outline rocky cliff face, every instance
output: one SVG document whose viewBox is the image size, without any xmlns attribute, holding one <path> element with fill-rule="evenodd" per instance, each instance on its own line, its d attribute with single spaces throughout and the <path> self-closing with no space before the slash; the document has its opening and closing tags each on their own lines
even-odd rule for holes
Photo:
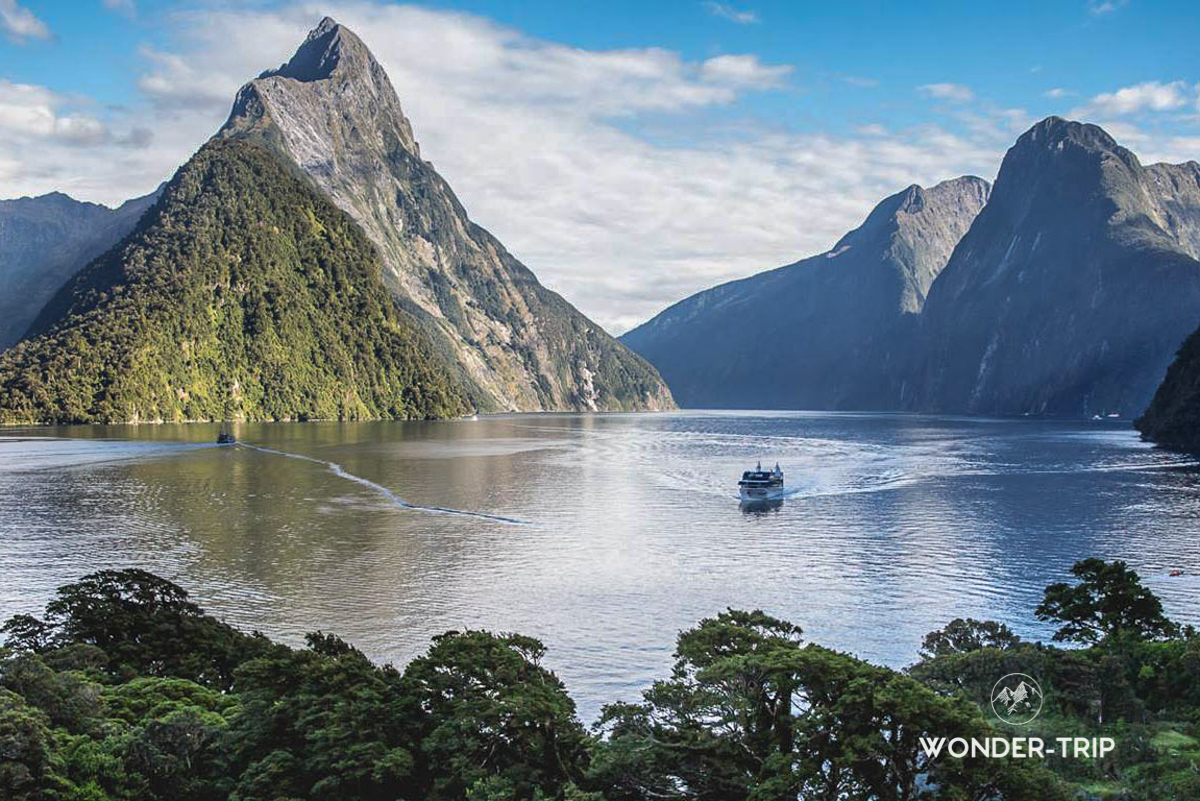
<svg viewBox="0 0 1200 801">
<path fill-rule="evenodd" d="M 658 368 L 681 404 L 692 407 L 851 409 L 895 409 L 917 317 L 923 309 L 927 293 L 955 247 L 989 197 L 989 184 L 976 177 L 963 177 L 926 189 L 915 185 L 880 202 L 860 227 L 845 235 L 827 252 L 763 274 L 710 289 L 683 300 L 621 338 Z"/>
<path fill-rule="evenodd" d="M 988 414 L 1039 414 L 1079 416 L 1110 412 L 1132 416 L 1144 409 L 1180 343 L 1200 321 L 1200 263 L 1196 262 L 1199 203 L 1196 164 L 1144 166 L 1099 127 L 1049 117 L 1021 136 L 1004 158 L 991 198 L 932 287 L 924 310 L 918 356 L 921 362 L 904 386 L 903 405 L 910 409 Z"/>
<path fill-rule="evenodd" d="M 472 223 L 448 185 L 422 156 L 387 75 L 356 35 L 328 18 L 313 30 L 289 62 L 242 87 L 221 137 L 258 140 L 286 158 L 361 226 L 381 254 L 385 281 L 398 300 L 430 330 L 436 345 L 458 365 L 479 407 L 489 410 L 607 410 L 672 408 L 671 395 L 653 368 L 622 346 L 556 294 L 548 290 L 488 232 Z"/>
<path fill-rule="evenodd" d="M 1190 335 L 1184 342 L 1146 411 L 1135 423 L 1145 438 L 1167 447 L 1200 453 L 1200 329 Z M 1180 248 L 1193 258 L 1200 258 L 1200 166 L 1195 161 L 1180 165 L 1151 165 L 1148 169 L 1159 191 L 1159 224 L 1179 242 Z"/>
<path fill-rule="evenodd" d="M 1192 161 L 1179 165 L 1161 164 L 1149 165 L 1146 170 L 1151 183 L 1150 190 L 1154 224 L 1169 235 L 1169 245 L 1173 244 L 1193 258 L 1200 259 L 1200 164 Z"/>
<path fill-rule="evenodd" d="M 157 192 L 128 201 L 115 209 L 92 203 L 81 202 L 57 192 L 39 197 L 0 201 L 0 351 L 10 347 L 22 337 L 42 307 L 67 280 L 91 260 L 112 246 L 130 232 L 157 196 Z"/>
</svg>

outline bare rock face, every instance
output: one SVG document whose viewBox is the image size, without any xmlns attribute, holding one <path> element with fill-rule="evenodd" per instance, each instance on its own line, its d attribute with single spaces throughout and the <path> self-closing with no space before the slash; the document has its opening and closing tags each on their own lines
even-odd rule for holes
<svg viewBox="0 0 1200 801">
<path fill-rule="evenodd" d="M 57 192 L 37 197 L 0 201 L 0 351 L 10 347 L 23 337 L 39 312 L 61 286 L 92 259 L 101 254 L 130 232 L 158 195 L 157 191 L 149 195 L 127 201 L 115 209 L 92 203 L 81 202 Z"/>
<path fill-rule="evenodd" d="M 848 233 L 828 251 L 781 268 L 700 292 L 669 308 L 621 339 L 660 369 L 681 404 L 694 407 L 846 409 L 893 409 L 896 405 L 917 320 L 932 284 L 989 196 L 989 183 L 976 177 L 961 177 L 927 189 L 914 185 L 880 202 L 859 228 Z"/>
<path fill-rule="evenodd" d="M 240 90 L 228 121 L 218 136 L 258 139 L 286 158 L 359 224 L 380 252 L 387 285 L 401 304 L 421 320 L 436 344 L 459 365 L 477 405 L 486 410 L 649 410 L 673 408 L 672 396 L 654 369 L 548 289 L 485 230 L 471 222 L 449 186 L 421 156 L 411 128 L 385 72 L 356 35 L 327 17 L 314 29 L 289 62 L 256 78 Z"/>
<path fill-rule="evenodd" d="M 923 364 L 913 371 L 903 402 L 907 408 L 979 414 L 1085 416 L 1104 412 L 1133 417 L 1146 407 L 1176 350 L 1200 319 L 1200 188 L 1196 164 L 1144 166 L 1099 127 L 1051 117 L 1022 134 L 1003 160 L 992 196 L 933 285 L 924 310 L 919 351 Z"/>
<path fill-rule="evenodd" d="M 1200 259 L 1200 164 L 1193 161 L 1182 164 L 1155 164 L 1145 167 L 1151 182 L 1155 224 L 1172 238 L 1181 250 L 1193 258 Z"/>
</svg>

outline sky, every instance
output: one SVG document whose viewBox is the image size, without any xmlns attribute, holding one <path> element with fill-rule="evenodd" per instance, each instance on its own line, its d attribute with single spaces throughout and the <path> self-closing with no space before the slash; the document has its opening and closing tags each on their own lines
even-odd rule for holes
<svg viewBox="0 0 1200 801">
<path fill-rule="evenodd" d="M 455 0 L 410 4 L 369 1 L 308 3 L 124 0 L 0 0 L 0 198 L 64 191 L 77 199 L 113 205 L 154 190 L 224 122 L 239 85 L 287 60 L 308 31 L 327 13 L 359 34 L 390 75 L 426 157 L 447 179 L 474 220 L 489 229 L 547 285 L 617 335 L 693 292 L 824 251 L 890 193 L 971 173 L 993 180 L 1005 151 L 1022 131 L 1051 113 L 1100 124 L 1145 162 L 1200 160 L 1200 5 L 1191 0 L 1058 0 L 1043 2 L 731 2 L 684 0 L 586 2 Z"/>
</svg>

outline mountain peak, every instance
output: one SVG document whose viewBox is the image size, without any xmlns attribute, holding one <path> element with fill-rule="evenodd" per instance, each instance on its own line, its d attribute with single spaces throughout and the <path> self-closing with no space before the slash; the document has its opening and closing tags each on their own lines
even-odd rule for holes
<svg viewBox="0 0 1200 801">
<path fill-rule="evenodd" d="M 320 37 L 341 26 L 330 16 L 325 16 L 312 31 L 308 35 L 307 39 L 312 40 Z"/>
<path fill-rule="evenodd" d="M 843 237 L 835 247 L 835 251 L 849 244 L 861 243 L 867 238 L 889 237 L 896 231 L 920 225 L 924 217 L 944 218 L 948 214 L 955 216 L 961 211 L 966 212 L 968 223 L 987 201 L 991 188 L 989 182 L 974 176 L 961 176 L 927 187 L 913 184 L 879 202 L 872 210 L 861 226 Z"/>
<path fill-rule="evenodd" d="M 359 37 L 348 28 L 325 16 L 298 47 L 291 59 L 277 69 L 264 72 L 239 90 L 229 118 L 218 135 L 225 137 L 252 135 L 279 143 L 303 169 L 320 164 L 320 169 L 333 169 L 334 160 L 362 160 L 368 154 L 390 153 L 399 148 L 419 158 L 419 147 L 385 71 Z"/>
<path fill-rule="evenodd" d="M 1108 220 L 1113 214 L 1112 203 L 1140 205 L 1143 169 L 1135 154 L 1121 145 L 1100 126 L 1049 116 L 1033 126 L 1019 137 L 1002 160 L 990 204 L 993 213 L 1007 217 L 1015 226 L 1032 213 L 1031 224 L 1043 224 L 1052 219 L 1084 220 L 1080 214 L 1067 214 L 1064 209 L 1088 207 L 1097 219 Z"/>
<path fill-rule="evenodd" d="M 330 78 L 338 69 L 369 68 L 379 69 L 368 48 L 352 31 L 336 22 L 333 18 L 326 16 L 307 36 L 290 60 L 277 69 L 262 73 L 259 78 L 284 77 L 304 82 L 318 81 Z"/>
<path fill-rule="evenodd" d="M 501 244 L 472 222 L 446 182 L 424 160 L 386 72 L 354 32 L 327 17 L 312 30 L 287 63 L 242 87 L 219 137 L 252 140 L 300 170 L 327 197 L 360 226 L 380 255 L 384 282 L 409 313 L 416 314 L 434 338 L 439 352 L 449 354 L 485 408 L 499 410 L 612 410 L 673 407 L 670 393 L 653 368 L 626 350 L 557 295 L 545 289 Z"/>
<path fill-rule="evenodd" d="M 1051 115 L 1037 123 L 1018 138 L 1014 148 L 1031 147 L 1049 148 L 1054 147 L 1061 148 L 1064 143 L 1073 143 L 1088 150 L 1099 151 L 1114 151 L 1122 148 L 1102 127 L 1089 123 L 1083 123 Z"/>
</svg>

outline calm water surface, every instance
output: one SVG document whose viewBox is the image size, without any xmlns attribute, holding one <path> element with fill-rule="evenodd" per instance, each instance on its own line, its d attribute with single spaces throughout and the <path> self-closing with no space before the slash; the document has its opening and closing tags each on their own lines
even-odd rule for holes
<svg viewBox="0 0 1200 801">
<path fill-rule="evenodd" d="M 378 660 L 402 663 L 424 650 L 433 634 L 468 627 L 527 633 L 547 642 L 549 663 L 563 678 L 589 721 L 606 701 L 635 698 L 641 688 L 668 671 L 675 632 L 726 607 L 759 607 L 802 624 L 808 638 L 896 668 L 911 663 L 924 633 L 959 615 L 1004 620 L 1023 636 L 1044 637 L 1049 631 L 1031 615 L 1045 584 L 1062 579 L 1073 560 L 1090 555 L 1126 559 L 1138 569 L 1177 619 L 1200 624 L 1200 470 L 1193 460 L 1149 449 L 1124 423 L 1053 423 L 872 415 L 688 412 L 662 415 L 510 416 L 438 423 L 266 424 L 240 426 L 240 439 L 269 450 L 214 447 L 215 426 L 156 426 L 5 430 L 0 439 L 0 615 L 39 611 L 57 586 L 99 567 L 142 566 L 180 582 L 208 609 L 235 624 L 295 643 L 315 629 L 339 633 Z M 739 505 L 735 483 L 740 471 L 759 459 L 784 466 L 792 494 L 771 509 Z"/>
</svg>

